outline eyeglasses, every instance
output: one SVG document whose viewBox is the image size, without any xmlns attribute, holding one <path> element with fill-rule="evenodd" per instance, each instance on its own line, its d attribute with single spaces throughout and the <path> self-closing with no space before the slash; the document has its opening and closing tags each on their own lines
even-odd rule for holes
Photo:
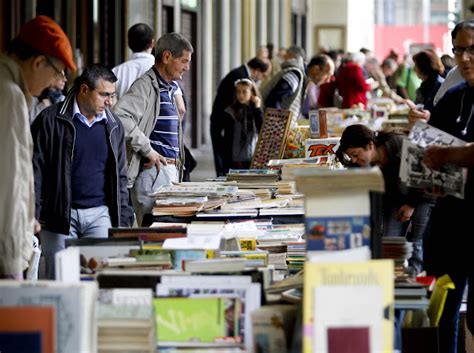
<svg viewBox="0 0 474 353">
<path fill-rule="evenodd" d="M 99 91 L 96 90 L 96 91 L 101 97 L 106 98 L 113 98 L 117 96 L 117 93 L 115 92 L 111 93 L 107 92 L 103 92 Z M 94 88 L 93 90 L 95 90 Z"/>
<path fill-rule="evenodd" d="M 48 65 L 54 69 L 56 77 L 59 79 L 65 79 L 66 77 L 64 71 L 65 70 L 59 70 L 48 56 L 45 56 L 46 60 Z"/>
<path fill-rule="evenodd" d="M 452 52 L 453 50 L 454 55 L 458 56 L 462 56 L 465 51 L 469 56 L 474 56 L 474 45 L 472 45 L 468 47 L 453 47 Z"/>
</svg>

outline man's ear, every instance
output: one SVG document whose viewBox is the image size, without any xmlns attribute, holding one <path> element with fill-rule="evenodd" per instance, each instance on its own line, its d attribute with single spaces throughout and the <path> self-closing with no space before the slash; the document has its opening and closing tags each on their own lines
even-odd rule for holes
<svg viewBox="0 0 474 353">
<path fill-rule="evenodd" d="M 171 51 L 167 50 L 165 50 L 162 55 L 162 61 L 164 64 L 168 63 L 172 58 L 173 60 L 173 57 L 171 53 Z"/>
<path fill-rule="evenodd" d="M 45 64 L 46 58 L 44 55 L 37 55 L 32 58 L 31 65 L 33 70 L 35 71 L 39 69 Z"/>
<path fill-rule="evenodd" d="M 150 43 L 150 47 L 152 50 L 155 46 L 155 41 L 153 38 Z"/>
<path fill-rule="evenodd" d="M 89 86 L 84 83 L 82 84 L 81 84 L 78 90 L 78 93 L 83 95 L 88 94 L 86 93 L 90 90 L 92 90 Z"/>
</svg>

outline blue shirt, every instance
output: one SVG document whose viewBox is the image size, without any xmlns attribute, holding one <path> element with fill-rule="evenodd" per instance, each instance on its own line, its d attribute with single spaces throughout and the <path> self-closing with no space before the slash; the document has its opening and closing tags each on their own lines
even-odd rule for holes
<svg viewBox="0 0 474 353">
<path fill-rule="evenodd" d="M 106 114 L 104 110 L 101 114 L 97 115 L 96 116 L 92 122 L 88 122 L 90 121 L 80 112 L 77 102 L 77 100 L 78 99 L 74 98 L 73 109 L 73 118 L 76 118 L 84 124 L 89 127 L 92 127 L 94 124 L 103 120 L 107 123 L 108 119 Z"/>
<path fill-rule="evenodd" d="M 154 70 L 159 81 L 160 93 L 160 111 L 154 128 L 149 138 L 151 145 L 158 153 L 167 158 L 176 159 L 179 155 L 179 118 L 174 99 L 174 95 L 179 86 L 174 82 L 169 83 L 163 80 L 155 68 Z"/>
</svg>

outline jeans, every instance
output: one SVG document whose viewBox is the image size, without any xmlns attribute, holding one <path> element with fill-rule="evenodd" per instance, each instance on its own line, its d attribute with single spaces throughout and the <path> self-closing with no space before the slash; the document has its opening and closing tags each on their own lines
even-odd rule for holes
<svg viewBox="0 0 474 353">
<path fill-rule="evenodd" d="M 55 279 L 55 254 L 59 251 L 65 249 L 65 239 L 71 239 L 94 238 L 108 238 L 108 230 L 111 226 L 109 211 L 107 206 L 100 206 L 85 209 L 71 209 L 71 215 L 70 230 L 69 234 L 64 234 L 52 232 L 44 229 L 39 233 L 41 244 L 42 252 L 44 256 L 45 266 L 45 275 L 46 279 Z"/>
<path fill-rule="evenodd" d="M 137 177 L 133 187 L 131 190 L 131 195 L 132 201 L 136 215 L 138 225 L 142 226 L 143 217 L 147 214 L 151 213 L 156 199 L 148 195 L 153 192 L 160 186 L 169 185 L 173 182 L 179 182 L 179 175 L 176 166 L 172 164 L 165 165 L 161 165 L 160 171 L 158 174 L 156 168 L 143 169 Z"/>
<path fill-rule="evenodd" d="M 410 221 L 403 223 L 397 220 L 397 216 L 399 208 L 392 209 L 390 215 L 384 215 L 383 232 L 383 236 L 406 236 L 410 222 L 411 224 L 411 230 L 409 238 L 407 240 L 413 242 L 413 249 L 412 256 L 408 259 L 409 265 L 416 269 L 417 272 L 421 272 L 423 267 L 423 236 L 434 204 L 430 202 L 423 202 L 416 206 Z"/>
</svg>

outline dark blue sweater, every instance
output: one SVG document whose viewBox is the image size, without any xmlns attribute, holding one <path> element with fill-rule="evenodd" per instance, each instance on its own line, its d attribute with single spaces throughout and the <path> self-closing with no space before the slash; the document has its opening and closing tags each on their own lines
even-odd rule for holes
<svg viewBox="0 0 474 353">
<path fill-rule="evenodd" d="M 71 177 L 72 195 L 72 208 L 88 208 L 105 205 L 106 204 L 105 189 L 105 173 L 109 150 L 106 131 L 105 120 L 95 123 L 92 127 L 88 127 L 77 118 L 73 118 L 76 134 Z"/>
</svg>

